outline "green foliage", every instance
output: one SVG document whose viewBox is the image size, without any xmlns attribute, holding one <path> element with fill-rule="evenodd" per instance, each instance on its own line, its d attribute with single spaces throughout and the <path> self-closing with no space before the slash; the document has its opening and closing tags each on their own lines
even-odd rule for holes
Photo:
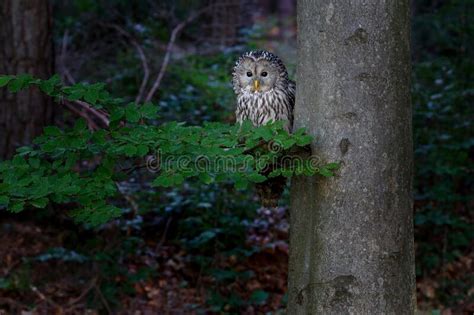
<svg viewBox="0 0 474 315">
<path fill-rule="evenodd" d="M 180 186 L 185 180 L 196 179 L 205 184 L 233 181 L 239 187 L 244 187 L 248 184 L 261 182 L 267 179 L 259 172 L 269 165 L 278 165 L 278 173 L 288 177 L 298 174 L 332 176 L 331 170 L 338 166 L 333 163 L 319 166 L 297 156 L 288 163 L 277 163 L 280 159 L 296 148 L 308 145 L 312 139 L 301 129 L 290 135 L 284 130 L 281 121 L 255 128 L 248 121 L 241 125 L 228 125 L 220 123 L 206 123 L 202 126 L 189 126 L 175 121 L 154 125 L 153 121 L 158 117 L 156 107 L 151 104 L 126 104 L 120 99 L 111 97 L 103 84 L 78 84 L 71 86 L 62 86 L 57 75 L 45 81 L 26 75 L 15 76 L 1 76 L 0 80 L 10 91 L 15 92 L 33 85 L 39 86 L 42 91 L 58 100 L 84 101 L 99 109 L 106 109 L 110 114 L 110 127 L 93 132 L 88 128 L 85 119 L 79 119 L 73 127 L 62 130 L 54 126 L 46 127 L 43 135 L 35 139 L 33 147 L 21 147 L 14 159 L 0 163 L 0 201 L 9 211 L 19 212 L 28 207 L 44 208 L 51 203 L 70 203 L 78 207 L 69 214 L 77 221 L 95 226 L 120 216 L 121 210 L 110 200 L 117 195 L 117 184 L 125 178 L 129 170 L 119 167 L 127 161 L 143 158 L 146 154 L 153 154 L 156 162 L 152 171 L 158 171 L 151 185 L 165 187 Z M 206 243 L 220 231 L 206 231 L 193 242 L 197 246 Z M 77 163 L 86 161 L 88 166 L 77 168 Z"/>
</svg>

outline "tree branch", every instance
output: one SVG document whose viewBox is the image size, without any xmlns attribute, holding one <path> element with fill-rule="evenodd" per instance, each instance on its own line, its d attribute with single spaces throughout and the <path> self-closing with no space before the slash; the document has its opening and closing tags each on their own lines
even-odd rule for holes
<svg viewBox="0 0 474 315">
<path fill-rule="evenodd" d="M 199 10 L 192 14 L 185 20 L 177 25 L 175 27 L 172 31 L 166 50 L 164 58 L 159 72 L 151 88 L 146 97 L 145 101 L 148 102 L 152 99 L 159 87 L 163 78 L 171 56 L 171 53 L 177 37 L 179 33 L 185 26 L 193 21 L 212 7 L 212 5 Z"/>
<path fill-rule="evenodd" d="M 136 50 L 139 57 L 141 61 L 143 70 L 143 78 L 140 87 L 139 91 L 135 99 L 135 103 L 138 104 L 144 96 L 146 86 L 149 80 L 149 76 L 150 72 L 148 62 L 143 48 L 132 36 L 132 35 L 118 25 L 116 24 L 103 24 L 106 26 L 114 29 L 129 40 Z"/>
<path fill-rule="evenodd" d="M 82 117 L 87 121 L 88 125 L 88 127 L 92 130 L 98 130 L 99 128 L 98 126 L 90 116 L 86 113 L 77 108 L 72 104 L 68 102 L 65 102 L 64 104 L 69 110 Z"/>
<path fill-rule="evenodd" d="M 94 108 L 89 104 L 85 102 L 77 100 L 78 101 L 68 102 L 64 103 L 68 109 L 82 117 L 87 120 L 89 127 L 94 130 L 98 130 L 99 128 L 97 124 L 93 120 L 88 113 L 89 113 L 98 118 L 106 128 L 109 124 L 108 114 L 100 111 Z M 72 76 L 67 68 L 65 64 L 65 60 L 67 52 L 67 46 L 69 31 L 65 30 L 62 40 L 60 60 L 60 68 L 62 73 L 63 79 L 69 81 L 69 83 L 74 84 L 77 82 Z M 73 104 L 77 105 L 86 111 L 86 112 L 80 110 L 76 108 Z"/>
</svg>

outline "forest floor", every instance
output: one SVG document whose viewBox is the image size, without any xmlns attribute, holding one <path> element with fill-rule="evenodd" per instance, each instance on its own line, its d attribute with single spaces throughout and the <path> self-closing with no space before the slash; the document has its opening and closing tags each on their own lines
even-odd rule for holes
<svg viewBox="0 0 474 315">
<path fill-rule="evenodd" d="M 214 266 L 220 270 L 229 270 L 249 277 L 228 275 L 233 280 L 227 281 L 225 272 L 213 276 L 204 273 L 191 262 L 186 252 L 171 242 L 158 237 L 145 237 L 138 254 L 126 255 L 112 263 L 124 267 L 112 274 L 113 264 L 101 266 L 81 258 L 79 254 L 70 253 L 61 255 L 47 250 L 53 248 L 62 248 L 68 241 L 67 226 L 55 227 L 51 224 L 41 224 L 28 220 L 4 220 L 0 227 L 2 238 L 0 245 L 0 314 L 20 314 L 24 315 L 45 314 L 220 314 L 284 314 L 288 257 L 288 225 L 283 208 L 276 211 L 261 210 L 257 219 L 250 226 L 248 232 L 248 246 L 259 247 L 258 251 L 243 260 L 235 256 L 224 257 L 214 256 Z M 458 292 L 466 297 L 453 306 L 446 307 L 438 300 L 437 291 L 443 281 L 462 280 L 474 270 L 474 252 L 455 261 L 445 265 L 439 270 L 434 270 L 431 276 L 417 280 L 418 304 L 422 314 L 474 314 L 474 302 L 466 300 L 474 295 L 474 287 L 467 292 Z M 138 275 L 143 266 L 154 272 L 130 282 L 130 275 Z M 88 242 L 88 235 L 79 235 L 76 242 Z M 106 231 L 102 237 L 114 239 L 114 232 Z M 251 300 L 255 303 L 245 303 Z"/>
</svg>

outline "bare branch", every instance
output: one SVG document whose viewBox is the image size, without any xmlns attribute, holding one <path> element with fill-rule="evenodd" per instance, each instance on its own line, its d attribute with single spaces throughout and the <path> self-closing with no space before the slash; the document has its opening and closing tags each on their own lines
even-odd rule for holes
<svg viewBox="0 0 474 315">
<path fill-rule="evenodd" d="M 109 121 L 108 114 L 104 112 L 94 108 L 89 104 L 83 101 L 77 100 L 73 102 L 85 109 L 96 117 L 107 127 L 109 126 Z"/>
<path fill-rule="evenodd" d="M 138 204 L 133 197 L 128 194 L 127 193 L 123 187 L 119 182 L 117 182 L 115 183 L 117 188 L 120 193 L 129 204 L 130 205 L 134 216 L 139 213 L 139 208 Z"/>
<path fill-rule="evenodd" d="M 159 72 L 154 82 L 152 87 L 148 93 L 145 101 L 148 102 L 150 101 L 158 89 L 160 85 L 167 68 L 170 59 L 171 53 L 177 37 L 179 33 L 185 26 L 193 21 L 201 15 L 210 9 L 213 6 L 209 6 L 192 13 L 187 19 L 180 23 L 172 30 L 170 38 L 168 43 L 163 61 Z"/>
<path fill-rule="evenodd" d="M 110 307 L 101 290 L 99 285 L 97 284 L 96 283 L 95 288 L 97 293 L 102 303 L 106 309 L 108 314 L 112 314 L 111 308 Z"/>
<path fill-rule="evenodd" d="M 62 40 L 61 49 L 61 53 L 59 58 L 60 62 L 59 67 L 61 70 L 63 77 L 68 80 L 71 84 L 75 84 L 76 82 L 72 76 L 70 72 L 66 66 L 66 61 L 65 61 L 67 53 L 67 47 L 69 35 L 69 31 L 67 28 L 64 32 Z"/>
<path fill-rule="evenodd" d="M 86 113 L 75 107 L 74 105 L 67 102 L 64 103 L 67 108 L 76 114 L 84 118 L 87 122 L 89 129 L 94 130 L 98 130 L 99 128 L 98 126 L 90 116 Z"/>
<path fill-rule="evenodd" d="M 135 103 L 138 104 L 144 96 L 146 86 L 149 80 L 149 75 L 150 73 L 147 59 L 143 48 L 132 36 L 132 35 L 118 25 L 114 24 L 103 24 L 116 30 L 125 37 L 129 40 L 136 50 L 141 61 L 143 70 L 143 78 L 140 87 L 139 91 L 135 99 Z"/>
<path fill-rule="evenodd" d="M 36 287 L 32 285 L 30 285 L 30 289 L 42 300 L 48 303 L 52 306 L 58 310 L 62 313 L 63 308 L 58 304 L 51 299 L 49 298 L 45 295 Z"/>
<path fill-rule="evenodd" d="M 85 288 L 80 295 L 72 300 L 68 303 L 68 310 L 70 310 L 73 306 L 79 302 L 93 289 L 94 289 L 98 280 L 98 277 L 94 277 L 90 282 Z"/>
<path fill-rule="evenodd" d="M 87 120 L 89 128 L 95 130 L 99 129 L 98 125 L 93 120 L 88 113 L 98 118 L 106 128 L 109 124 L 108 114 L 101 112 L 85 102 L 77 100 L 71 103 L 65 102 L 66 107 L 73 112 Z M 65 60 L 67 52 L 67 47 L 69 32 L 68 30 L 65 30 L 62 40 L 60 60 L 60 68 L 62 73 L 63 79 L 68 81 L 72 84 L 76 84 L 76 80 L 72 76 L 67 68 L 65 64 Z M 85 110 L 86 112 L 76 108 L 72 103 L 79 105 L 79 107 Z"/>
<path fill-rule="evenodd" d="M 104 127 L 109 127 L 109 121 L 108 114 L 92 107 L 92 106 L 85 102 L 77 100 L 72 102 L 66 101 L 65 100 L 64 104 L 67 108 L 76 114 L 82 117 L 87 121 L 88 125 L 91 130 L 96 130 L 101 129 L 96 123 L 92 117 L 98 118 Z"/>
</svg>

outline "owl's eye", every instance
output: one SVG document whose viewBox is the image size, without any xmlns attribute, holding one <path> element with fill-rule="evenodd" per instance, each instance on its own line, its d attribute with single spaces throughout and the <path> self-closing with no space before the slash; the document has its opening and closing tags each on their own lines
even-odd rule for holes
<svg viewBox="0 0 474 315">
<path fill-rule="evenodd" d="M 247 74 L 248 77 L 252 77 L 252 72 L 248 71 Z"/>
<path fill-rule="evenodd" d="M 261 73 L 261 75 L 262 77 L 266 77 L 268 73 L 264 71 L 264 72 Z"/>
</svg>

